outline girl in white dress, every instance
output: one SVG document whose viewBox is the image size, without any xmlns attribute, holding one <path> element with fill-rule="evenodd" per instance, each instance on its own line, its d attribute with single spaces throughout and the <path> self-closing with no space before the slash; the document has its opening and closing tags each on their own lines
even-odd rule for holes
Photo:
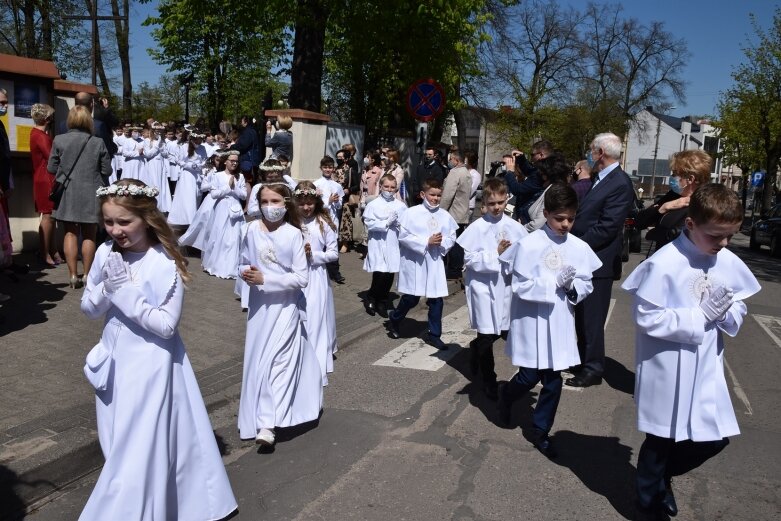
<svg viewBox="0 0 781 521">
<path fill-rule="evenodd" d="M 170 212 L 168 216 L 168 222 L 174 226 L 189 226 L 192 222 L 198 207 L 199 200 L 198 183 L 205 161 L 203 155 L 198 153 L 198 144 L 191 138 L 188 147 L 187 155 L 177 163 L 180 168 L 179 178 L 177 182 Z"/>
<path fill-rule="evenodd" d="M 242 239 L 242 225 L 244 221 L 244 212 L 243 201 L 247 196 L 244 177 L 238 169 L 238 153 L 228 155 L 225 170 L 212 173 L 210 196 L 215 201 L 213 213 L 209 225 L 208 238 L 202 253 L 202 260 L 203 268 L 207 273 L 220 278 L 233 279 L 237 277 L 237 270 L 240 246 Z"/>
<path fill-rule="evenodd" d="M 185 246 L 190 246 L 202 251 L 204 250 L 208 242 L 211 229 L 211 224 L 216 200 L 211 196 L 212 183 L 214 174 L 225 169 L 227 155 L 219 153 L 211 157 L 212 168 L 202 173 L 200 177 L 198 185 L 202 195 L 202 201 L 191 223 L 186 231 L 179 239 L 179 244 Z"/>
<path fill-rule="evenodd" d="M 317 192 L 315 185 L 310 181 L 302 181 L 293 192 L 303 220 L 304 249 L 309 263 L 309 281 L 304 293 L 306 300 L 306 325 L 307 337 L 314 348 L 320 363 L 323 386 L 328 384 L 327 373 L 333 372 L 333 355 L 337 350 L 334 300 L 325 264 L 338 258 L 336 227 Z"/>
<path fill-rule="evenodd" d="M 155 129 L 145 129 L 143 133 L 143 154 L 146 159 L 146 168 L 139 173 L 139 180 L 150 186 L 158 188 L 159 192 L 157 197 L 158 207 L 164 213 L 169 211 L 171 206 L 172 201 L 167 177 L 165 171 L 165 160 L 161 154 L 161 150 L 164 146 L 161 139 Z"/>
<path fill-rule="evenodd" d="M 241 439 L 255 438 L 257 444 L 272 445 L 275 440 L 275 427 L 289 427 L 317 419 L 322 405 L 322 384 L 321 371 L 314 350 L 306 338 L 302 316 L 304 312 L 304 296 L 302 290 L 307 286 L 309 275 L 299 214 L 290 190 L 285 184 L 273 183 L 262 186 L 259 195 L 262 218 L 251 222 L 242 244 L 239 274 L 250 287 L 243 375 L 238 417 L 238 425 Z"/>
<path fill-rule="evenodd" d="M 194 374 L 177 329 L 181 314 L 184 286 L 190 277 L 171 230 L 156 204 L 157 190 L 136 180 L 121 180 L 116 184 L 98 189 L 104 225 L 112 240 L 98 248 L 81 303 L 81 310 L 91 318 L 106 317 L 101 341 L 88 354 L 84 373 L 96 390 L 98 433 L 105 463 L 94 489 L 81 515 L 80 520 L 128 519 L 139 520 L 217 520 L 229 516 L 237 507 Z"/>
</svg>

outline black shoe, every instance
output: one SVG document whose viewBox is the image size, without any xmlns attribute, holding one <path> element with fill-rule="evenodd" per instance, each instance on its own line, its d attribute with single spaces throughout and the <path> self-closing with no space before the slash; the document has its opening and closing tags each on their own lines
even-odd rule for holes
<svg viewBox="0 0 781 521">
<path fill-rule="evenodd" d="M 498 387 L 496 382 L 491 382 L 484 385 L 484 391 L 486 398 L 492 401 L 498 401 Z"/>
<path fill-rule="evenodd" d="M 375 316 L 376 312 L 376 307 L 374 302 L 370 300 L 367 300 L 365 304 L 365 308 L 367 313 L 371 316 Z"/>
<path fill-rule="evenodd" d="M 394 315 L 392 311 L 389 315 L 388 326 L 389 324 L 389 336 L 394 339 L 399 339 L 400 337 L 399 328 L 400 320 L 394 319 Z"/>
<path fill-rule="evenodd" d="M 497 415 L 498 421 L 501 426 L 509 427 L 511 421 L 512 403 L 507 398 L 505 391 L 507 383 L 498 386 Z"/>
<path fill-rule="evenodd" d="M 669 520 L 669 518 L 662 510 L 659 504 L 655 503 L 649 506 L 643 506 L 638 503 L 637 502 L 634 520 L 637 521 L 656 521 Z"/>
<path fill-rule="evenodd" d="M 678 509 L 677 505 L 672 488 L 671 483 L 672 479 L 666 479 L 665 482 L 665 492 L 662 494 L 660 502 L 663 511 L 671 517 L 675 517 L 678 513 Z"/>
<path fill-rule="evenodd" d="M 346 281 L 345 277 L 340 274 L 337 274 L 334 278 L 333 280 L 338 284 L 344 284 Z"/>
<path fill-rule="evenodd" d="M 552 441 L 547 434 L 539 431 L 536 431 L 535 435 L 534 433 L 533 445 L 538 451 L 548 458 L 552 459 L 556 457 L 557 453 L 553 445 Z"/>
<path fill-rule="evenodd" d="M 565 384 L 572 387 L 581 387 L 583 388 L 602 384 L 602 376 L 592 373 L 588 371 L 584 370 L 577 375 L 573 377 L 566 380 Z"/>
<path fill-rule="evenodd" d="M 424 338 L 425 343 L 434 347 L 439 350 L 447 350 L 448 346 L 442 341 L 440 337 L 433 336 L 432 334 L 428 333 Z"/>
<path fill-rule="evenodd" d="M 383 318 L 388 318 L 388 310 L 386 302 L 378 301 L 375 305 L 376 311 L 379 316 Z"/>
</svg>

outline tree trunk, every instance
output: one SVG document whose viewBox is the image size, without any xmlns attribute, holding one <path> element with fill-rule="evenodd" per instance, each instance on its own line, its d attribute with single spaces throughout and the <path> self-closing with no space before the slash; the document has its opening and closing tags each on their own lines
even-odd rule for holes
<svg viewBox="0 0 781 521">
<path fill-rule="evenodd" d="M 46 60 L 53 61 L 53 44 L 52 40 L 51 9 L 50 0 L 39 0 L 39 9 L 41 21 L 41 27 L 40 58 Z"/>
<path fill-rule="evenodd" d="M 126 17 L 124 22 L 118 19 L 114 21 L 118 52 L 121 66 L 123 86 L 122 90 L 123 96 L 122 105 L 125 118 L 132 118 L 132 89 L 129 54 L 129 0 L 122 0 L 122 16 Z M 120 16 L 119 0 L 111 0 L 112 15 L 116 17 Z"/>
<path fill-rule="evenodd" d="M 95 52 L 95 65 L 100 84 L 100 91 L 105 96 L 111 98 L 112 94 L 105 70 L 102 58 L 102 48 L 100 40 L 100 31 L 95 36 L 95 43 L 96 47 Z M 88 12 L 92 12 L 92 0 L 85 0 L 86 5 Z M 45 0 L 47 4 L 49 0 Z"/>
<path fill-rule="evenodd" d="M 23 25 L 24 43 L 24 51 L 23 55 L 30 58 L 38 58 L 38 46 L 36 45 L 35 30 L 35 24 L 34 22 L 36 9 L 35 0 L 25 0 L 22 9 L 24 17 Z"/>
<path fill-rule="evenodd" d="M 291 88 L 289 98 L 290 107 L 320 112 L 322 103 L 321 93 L 324 50 L 325 28 L 328 17 L 327 0 L 297 0 L 297 11 L 294 46 L 291 74 Z"/>
</svg>

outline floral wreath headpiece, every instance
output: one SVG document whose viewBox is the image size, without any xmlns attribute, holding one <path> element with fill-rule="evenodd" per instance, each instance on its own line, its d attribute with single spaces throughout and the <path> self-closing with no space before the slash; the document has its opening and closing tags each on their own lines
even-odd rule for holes
<svg viewBox="0 0 781 521">
<path fill-rule="evenodd" d="M 159 194 L 159 190 L 155 187 L 149 186 L 143 186 L 131 185 L 121 186 L 114 184 L 107 187 L 101 187 L 96 190 L 96 197 L 118 196 L 116 197 L 122 196 L 145 197 L 154 198 Z"/>
<path fill-rule="evenodd" d="M 298 197 L 313 196 L 318 196 L 318 193 L 316 189 L 308 188 L 302 189 L 298 188 L 294 190 L 294 195 Z"/>
<path fill-rule="evenodd" d="M 263 164 L 259 166 L 259 170 L 263 171 L 264 172 L 275 172 L 273 171 L 280 172 L 284 171 L 288 168 L 281 165 L 267 165 Z"/>
</svg>

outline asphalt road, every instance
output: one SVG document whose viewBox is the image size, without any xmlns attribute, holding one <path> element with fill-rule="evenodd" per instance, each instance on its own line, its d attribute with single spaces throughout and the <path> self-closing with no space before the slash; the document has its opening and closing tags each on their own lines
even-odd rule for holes
<svg viewBox="0 0 781 521">
<path fill-rule="evenodd" d="M 234 401 L 211 415 L 239 507 L 238 520 L 491 520 L 524 519 L 606 520 L 634 518 L 634 477 L 637 452 L 644 437 L 636 430 L 633 397 L 634 327 L 630 316 L 629 297 L 615 284 L 614 303 L 607 326 L 608 369 L 604 385 L 583 390 L 564 390 L 553 431 L 559 457 L 550 461 L 537 452 L 523 436 L 520 427 L 528 425 L 536 392 L 515 405 L 512 428 L 497 427 L 494 402 L 487 401 L 467 370 L 467 353 L 453 344 L 444 356 L 428 350 L 415 339 L 391 340 L 381 333 L 340 349 L 325 395 L 325 409 L 318 424 L 282 431 L 273 450 L 263 452 L 237 438 Z M 749 252 L 745 236 L 736 237 L 732 247 L 755 272 L 764 289 L 748 301 L 749 315 L 737 339 L 726 338 L 727 377 L 742 432 L 722 454 L 674 483 L 680 511 L 677 520 L 768 520 L 781 518 L 781 284 L 780 260 L 770 258 L 767 251 Z M 66 489 L 25 519 L 36 521 L 77 519 L 98 474 L 94 473 Z M 462 308 L 463 293 L 450 298 L 445 307 L 449 340 L 463 343 L 471 337 Z M 506 379 L 514 373 L 499 341 L 495 348 L 499 378 Z M 401 332 L 412 338 L 424 325 L 424 310 L 419 308 Z M 635 253 L 625 266 L 627 274 L 643 257 Z"/>
</svg>

